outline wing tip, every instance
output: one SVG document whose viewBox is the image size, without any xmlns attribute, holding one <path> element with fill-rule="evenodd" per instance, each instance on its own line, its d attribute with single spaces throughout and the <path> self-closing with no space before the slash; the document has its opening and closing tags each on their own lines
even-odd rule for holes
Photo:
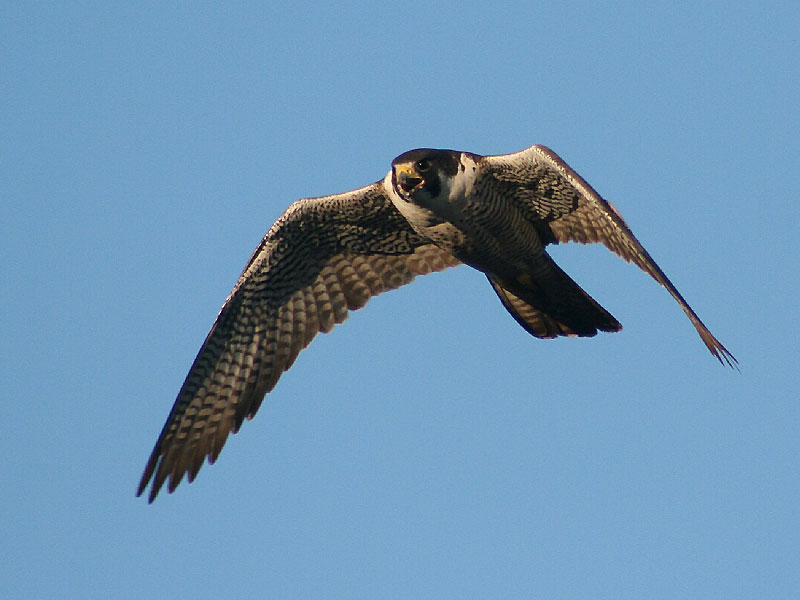
<svg viewBox="0 0 800 600">
<path fill-rule="evenodd" d="M 137 498 L 141 496 L 147 488 L 159 464 L 158 445 L 153 451 L 144 470 L 137 488 L 136 495 Z M 148 503 L 152 503 L 157 493 L 157 489 L 153 494 L 152 488 L 149 497 Z"/>
<path fill-rule="evenodd" d="M 711 352 L 723 366 L 726 366 L 740 373 L 742 372 L 736 357 L 720 344 L 720 345 L 716 350 Z"/>
<path fill-rule="evenodd" d="M 725 347 L 706 327 L 698 328 L 698 332 L 703 342 L 711 353 L 721 364 L 741 373 L 738 361 L 733 354 L 729 351 Z"/>
<path fill-rule="evenodd" d="M 148 504 L 152 504 L 162 488 L 165 482 L 169 479 L 167 489 L 168 493 L 172 493 L 182 479 L 187 470 L 186 466 L 181 470 L 177 464 L 170 471 L 165 464 L 165 457 L 160 451 L 158 445 L 154 450 L 143 473 L 135 496 L 140 498 L 150 485 L 150 490 L 147 496 Z"/>
</svg>

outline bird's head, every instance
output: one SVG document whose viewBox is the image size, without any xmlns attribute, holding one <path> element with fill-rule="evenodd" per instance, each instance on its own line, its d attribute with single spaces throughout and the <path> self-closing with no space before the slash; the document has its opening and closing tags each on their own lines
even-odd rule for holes
<svg viewBox="0 0 800 600">
<path fill-rule="evenodd" d="M 404 200 L 422 206 L 428 206 L 442 194 L 443 187 L 449 190 L 449 183 L 457 174 L 459 170 L 461 153 L 456 151 L 431 149 L 424 148 L 409 151 L 399 156 L 392 161 L 392 186 L 396 194 Z"/>
</svg>

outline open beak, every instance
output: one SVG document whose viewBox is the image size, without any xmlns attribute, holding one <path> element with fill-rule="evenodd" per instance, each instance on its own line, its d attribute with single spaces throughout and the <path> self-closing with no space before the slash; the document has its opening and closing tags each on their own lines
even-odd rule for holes
<svg viewBox="0 0 800 600">
<path fill-rule="evenodd" d="M 422 183 L 423 179 L 415 172 L 411 166 L 407 165 L 404 165 L 396 167 L 397 184 L 404 192 L 409 193 Z"/>
</svg>

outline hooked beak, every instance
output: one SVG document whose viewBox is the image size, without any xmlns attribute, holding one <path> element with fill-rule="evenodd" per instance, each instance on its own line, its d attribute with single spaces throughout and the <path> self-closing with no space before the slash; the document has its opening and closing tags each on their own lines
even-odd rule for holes
<svg viewBox="0 0 800 600">
<path fill-rule="evenodd" d="M 405 193 L 409 193 L 422 183 L 423 179 L 418 176 L 411 166 L 404 165 L 396 167 L 397 184 Z"/>
</svg>

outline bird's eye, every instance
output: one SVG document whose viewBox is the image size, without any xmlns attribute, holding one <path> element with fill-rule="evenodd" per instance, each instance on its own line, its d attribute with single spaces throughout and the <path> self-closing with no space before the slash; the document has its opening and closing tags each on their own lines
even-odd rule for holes
<svg viewBox="0 0 800 600">
<path fill-rule="evenodd" d="M 422 159 L 417 161 L 415 167 L 418 172 L 425 172 L 429 170 L 431 166 L 430 160 L 426 159 Z"/>
</svg>

